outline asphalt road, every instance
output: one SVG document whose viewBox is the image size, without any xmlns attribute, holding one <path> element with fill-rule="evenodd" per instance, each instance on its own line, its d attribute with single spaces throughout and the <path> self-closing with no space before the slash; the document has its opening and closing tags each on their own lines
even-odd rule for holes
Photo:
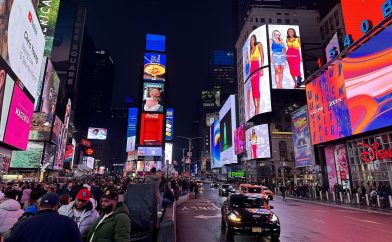
<svg viewBox="0 0 392 242">
<path fill-rule="evenodd" d="M 281 234 L 280 241 L 285 242 L 330 242 L 368 242 L 366 241 L 388 242 L 392 242 L 392 215 L 386 215 L 353 210 L 336 207 L 307 203 L 299 201 L 291 201 L 284 202 L 277 198 L 269 204 L 274 206 L 273 210 L 279 217 L 281 224 Z M 221 227 L 221 221 L 220 208 L 223 202 L 226 198 L 218 196 L 218 189 L 211 189 L 206 183 L 201 190 L 199 199 L 191 199 L 177 207 L 177 242 L 201 242 L 226 241 L 224 231 Z M 259 237 L 235 235 L 233 241 L 270 241 L 269 237 Z"/>
</svg>

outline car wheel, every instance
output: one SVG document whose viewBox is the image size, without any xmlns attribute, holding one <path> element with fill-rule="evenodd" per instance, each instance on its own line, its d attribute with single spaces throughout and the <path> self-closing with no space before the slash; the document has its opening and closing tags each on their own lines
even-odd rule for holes
<svg viewBox="0 0 392 242">
<path fill-rule="evenodd" d="M 234 236 L 232 229 L 230 228 L 228 224 L 225 224 L 225 234 L 226 240 L 229 240 L 230 241 Z"/>
<path fill-rule="evenodd" d="M 280 234 L 273 234 L 275 235 L 271 235 L 271 241 L 276 242 L 281 241 L 279 240 Z"/>
</svg>

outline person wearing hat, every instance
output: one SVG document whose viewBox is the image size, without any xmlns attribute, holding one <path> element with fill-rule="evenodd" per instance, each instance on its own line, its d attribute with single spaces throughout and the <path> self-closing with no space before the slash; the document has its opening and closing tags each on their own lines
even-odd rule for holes
<svg viewBox="0 0 392 242">
<path fill-rule="evenodd" d="M 10 236 L 5 242 L 17 242 L 21 241 L 26 242 L 34 242 L 38 241 L 43 242 L 54 242 L 52 241 L 61 242 L 81 242 L 82 240 L 77 224 L 71 219 L 58 213 L 57 211 L 60 198 L 58 194 L 50 191 L 42 196 L 39 206 L 39 210 L 36 215 L 17 225 L 12 231 Z"/>
<path fill-rule="evenodd" d="M 91 228 L 88 234 L 86 242 L 91 242 L 112 241 L 121 242 L 130 242 L 131 223 L 127 206 L 123 203 L 118 201 L 118 193 L 110 189 L 106 189 L 102 195 L 101 202 L 101 210 L 102 212 L 100 216 Z"/>
<path fill-rule="evenodd" d="M 62 205 L 58 211 L 59 214 L 64 215 L 70 218 L 77 223 L 79 230 L 83 239 L 86 237 L 88 233 L 90 228 L 94 223 L 99 216 L 98 212 L 95 209 L 93 205 L 90 200 L 91 194 L 88 189 L 84 188 L 77 193 L 75 201 L 73 201 L 67 205 Z"/>
</svg>

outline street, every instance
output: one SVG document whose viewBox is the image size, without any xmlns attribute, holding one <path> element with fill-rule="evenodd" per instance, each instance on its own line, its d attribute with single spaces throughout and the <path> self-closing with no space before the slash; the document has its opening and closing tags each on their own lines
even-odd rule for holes
<svg viewBox="0 0 392 242">
<path fill-rule="evenodd" d="M 279 196 L 270 203 L 274 207 L 273 211 L 278 215 L 281 225 L 281 232 L 280 241 L 284 242 L 289 241 L 304 241 L 308 242 L 319 241 L 325 241 L 344 242 L 353 241 L 357 242 L 374 241 L 382 242 L 392 241 L 392 216 L 327 206 L 302 202 L 298 202 L 290 200 L 286 202 L 281 201 Z M 226 197 L 218 197 L 218 190 L 210 188 L 208 184 L 204 184 L 198 199 L 191 199 L 177 207 L 177 242 L 193 242 L 226 241 L 224 231 L 221 227 L 221 221 L 220 208 Z M 258 238 L 253 236 L 234 235 L 234 241 L 270 241 L 269 237 Z"/>
</svg>

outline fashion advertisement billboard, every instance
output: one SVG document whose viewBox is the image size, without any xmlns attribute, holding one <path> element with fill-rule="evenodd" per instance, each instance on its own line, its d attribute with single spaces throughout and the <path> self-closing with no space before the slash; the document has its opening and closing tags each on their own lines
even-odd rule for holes
<svg viewBox="0 0 392 242">
<path fill-rule="evenodd" d="M 270 81 L 268 68 L 264 68 L 257 71 L 252 74 L 249 79 L 244 85 L 245 110 L 245 120 L 248 121 L 256 115 L 272 111 L 271 98 Z"/>
<path fill-rule="evenodd" d="M 301 42 L 299 26 L 295 25 L 268 25 L 269 50 L 271 62 L 271 70 L 272 88 L 277 89 L 294 89 L 297 85 L 304 77 L 303 60 L 301 52 Z"/>
<path fill-rule="evenodd" d="M 245 124 L 241 124 L 235 131 L 234 141 L 235 145 L 235 154 L 239 154 L 243 153 L 246 149 L 245 138 Z"/>
<path fill-rule="evenodd" d="M 261 124 L 263 125 L 259 125 L 249 128 L 246 132 L 246 143 L 247 157 L 249 160 L 263 158 L 271 158 L 270 141 L 268 124 Z"/>
<path fill-rule="evenodd" d="M 310 166 L 314 165 L 312 152 L 312 148 L 310 138 L 310 134 L 308 120 L 308 115 L 307 108 L 308 107 L 304 106 L 291 114 L 292 132 L 293 141 L 294 149 L 295 163 L 296 167 L 301 167 Z"/>
<path fill-rule="evenodd" d="M 345 137 L 351 135 L 351 128 L 350 119 L 343 73 L 342 64 L 340 63 L 331 67 L 310 83 L 306 84 L 306 89 L 307 103 L 312 144 L 314 145 L 325 142 Z"/>
<path fill-rule="evenodd" d="M 56 153 L 55 162 L 53 168 L 53 170 L 61 170 L 63 167 L 64 161 L 64 157 L 66 146 L 68 134 L 68 130 L 70 118 L 71 108 L 71 101 L 69 98 L 65 109 L 65 114 L 64 121 L 61 134 L 58 140 L 56 149 Z"/>
<path fill-rule="evenodd" d="M 153 51 L 165 52 L 165 35 L 147 34 L 146 35 L 146 50 Z"/>
<path fill-rule="evenodd" d="M 258 80 L 262 79 L 261 77 L 266 73 L 262 71 L 260 73 L 258 70 L 263 67 L 268 66 L 269 62 L 268 54 L 267 47 L 268 49 L 267 36 L 267 31 L 266 24 L 257 28 L 250 33 L 242 48 L 243 73 L 243 82 L 245 83 L 252 73 L 255 73 L 253 78 Z M 256 75 L 255 71 L 259 72 Z"/>
<path fill-rule="evenodd" d="M 154 146 L 162 145 L 163 133 L 163 115 L 161 114 L 147 114 L 143 113 L 141 117 L 140 141 L 141 146 L 147 145 Z"/>
<path fill-rule="evenodd" d="M 333 192 L 336 184 L 340 184 L 345 191 L 346 188 L 350 189 L 350 175 L 348 165 L 347 154 L 345 144 L 337 144 L 339 145 L 325 146 L 324 150 L 327 168 L 329 187 L 330 192 Z"/>
<path fill-rule="evenodd" d="M 166 113 L 166 122 L 165 139 L 166 141 L 170 141 L 173 140 L 174 132 L 174 109 L 172 108 L 167 108 Z"/>
<path fill-rule="evenodd" d="M 234 150 L 234 130 L 237 126 L 236 99 L 236 95 L 230 95 L 229 97 L 219 112 L 220 128 L 220 162 L 222 165 L 234 163 L 237 163 L 237 156 Z"/>
<path fill-rule="evenodd" d="M 339 55 L 340 51 L 340 46 L 338 37 L 337 33 L 335 33 L 332 38 L 327 45 L 325 49 L 326 56 L 327 62 L 327 63 L 334 58 Z"/>
<path fill-rule="evenodd" d="M 136 135 L 137 125 L 138 113 L 138 109 L 136 108 L 129 108 L 128 111 L 128 118 L 127 137 L 126 152 L 134 151 L 135 150 L 136 142 Z"/>
<path fill-rule="evenodd" d="M 212 168 L 218 168 L 222 167 L 222 165 L 220 161 L 220 129 L 219 120 L 215 120 L 211 126 L 210 129 L 210 138 L 211 146 L 210 144 L 211 150 L 211 160 L 213 161 L 211 165 L 212 165 Z"/>
<path fill-rule="evenodd" d="M 158 83 L 144 82 L 143 87 L 143 111 L 148 112 L 157 112 L 162 113 L 163 111 L 164 89 L 164 83 Z"/>
<path fill-rule="evenodd" d="M 42 93 L 42 98 L 41 104 L 40 111 L 46 113 L 48 118 L 48 122 L 52 122 L 54 114 L 56 110 L 56 107 L 59 89 L 60 84 L 60 80 L 54 68 L 50 59 L 48 59 L 45 73 L 44 82 Z"/>
<path fill-rule="evenodd" d="M 145 53 L 144 58 L 144 80 L 153 81 L 165 81 L 166 65 L 166 56 L 165 54 Z"/>
<path fill-rule="evenodd" d="M 106 140 L 107 138 L 107 129 L 105 128 L 100 128 L 90 127 L 89 126 L 88 131 L 87 139 L 94 140 Z"/>
</svg>

